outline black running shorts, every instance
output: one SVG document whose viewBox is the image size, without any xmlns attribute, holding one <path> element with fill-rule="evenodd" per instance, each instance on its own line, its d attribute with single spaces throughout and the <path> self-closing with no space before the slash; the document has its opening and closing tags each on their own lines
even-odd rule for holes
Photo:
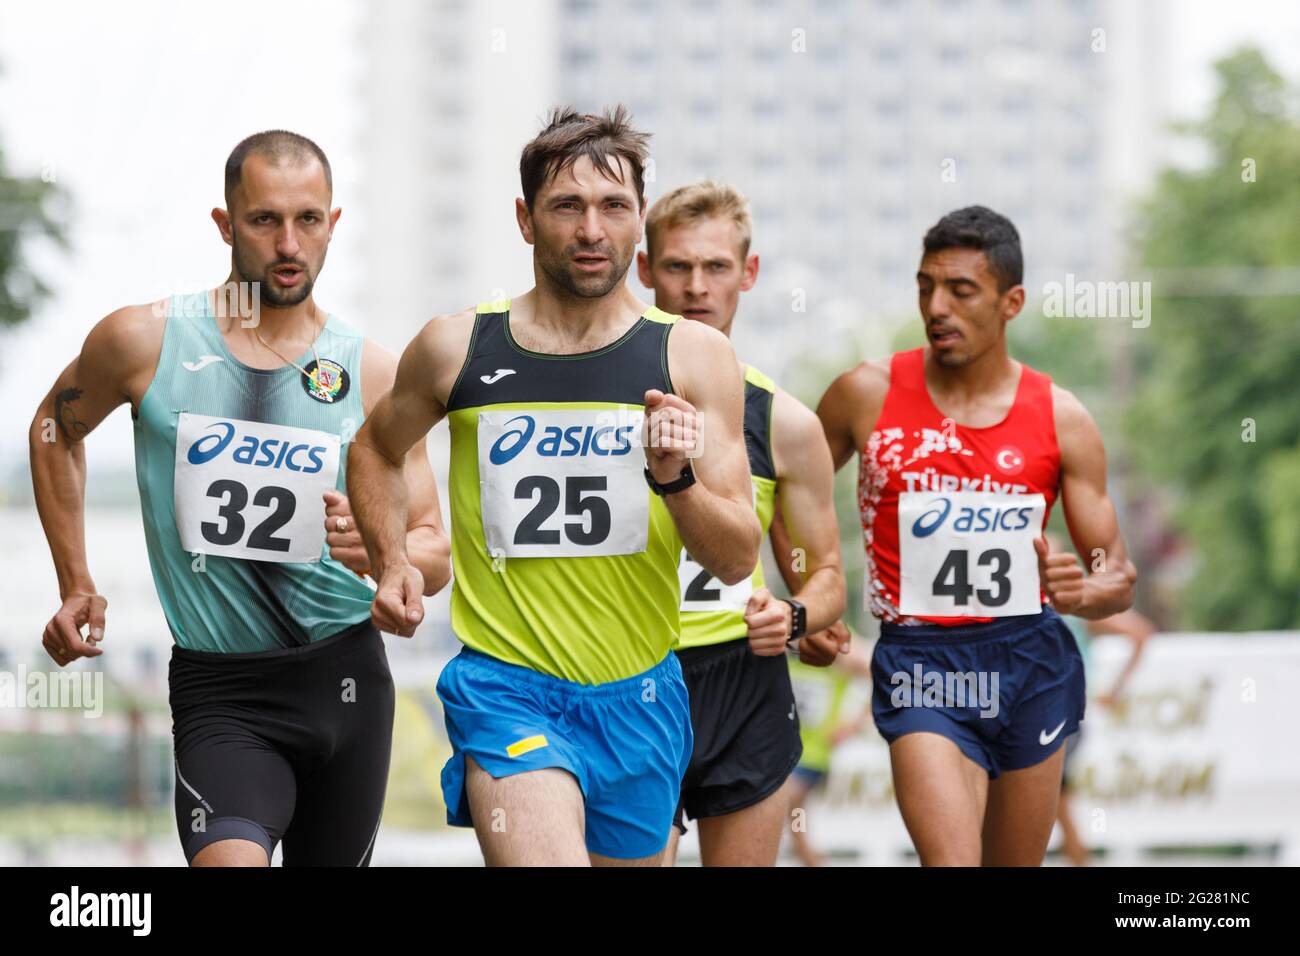
<svg viewBox="0 0 1300 956">
<path fill-rule="evenodd" d="M 714 645 L 677 651 L 688 690 L 695 747 L 683 782 L 676 824 L 685 833 L 684 815 L 694 819 L 728 814 L 755 805 L 778 790 L 796 765 L 803 751 L 786 656 L 757 656 L 751 651 L 748 640 L 743 638 Z"/>
<path fill-rule="evenodd" d="M 188 862 L 209 844 L 226 839 L 248 839 L 263 846 L 269 861 L 276 843 L 283 840 L 285 866 L 368 866 L 379 824 L 387 784 L 394 710 L 394 689 L 381 636 L 368 621 L 301 648 L 242 654 L 201 652 L 174 647 L 169 672 L 175 759 L 175 813 L 179 836 Z"/>
</svg>

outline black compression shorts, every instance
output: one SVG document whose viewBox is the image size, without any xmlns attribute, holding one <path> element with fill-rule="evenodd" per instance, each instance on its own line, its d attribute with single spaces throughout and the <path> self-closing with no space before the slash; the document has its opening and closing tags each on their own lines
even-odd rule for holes
<svg viewBox="0 0 1300 956">
<path fill-rule="evenodd" d="M 245 839 L 261 844 L 270 859 L 276 843 L 283 839 L 285 866 L 368 865 L 380 819 L 387 784 L 394 710 L 394 690 L 382 638 L 368 620 L 302 648 L 243 654 L 208 653 L 174 647 L 169 672 L 175 758 L 175 813 L 179 836 L 188 862 L 209 844 L 226 839 Z"/>
</svg>

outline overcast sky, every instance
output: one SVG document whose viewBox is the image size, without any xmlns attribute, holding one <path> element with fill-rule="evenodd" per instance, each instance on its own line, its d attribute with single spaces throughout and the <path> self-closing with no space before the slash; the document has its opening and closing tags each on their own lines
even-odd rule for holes
<svg viewBox="0 0 1300 956">
<path fill-rule="evenodd" d="M 157 0 L 105 3 L 88 0 L 0 0 L 0 133 L 10 169 L 30 174 L 45 170 L 72 193 L 76 205 L 72 252 L 41 262 L 41 272 L 57 289 L 56 296 L 29 325 L 5 337 L 0 350 L 0 399 L 14 425 L 0 433 L 0 474 L 9 474 L 26 456 L 22 426 L 60 368 L 70 360 L 90 324 L 117 306 L 211 285 L 225 275 L 230 260 L 207 213 L 221 202 L 221 164 L 232 145 L 253 129 L 286 126 L 310 133 L 329 154 L 335 173 L 335 199 L 345 210 L 329 254 L 333 264 L 351 255 L 360 234 L 349 217 L 349 190 L 363 171 L 356 166 L 365 3 L 355 0 L 230 0 L 180 3 Z M 1173 111 L 1190 116 L 1214 93 L 1209 63 L 1239 42 L 1259 43 L 1292 79 L 1300 77 L 1300 4 L 1290 0 L 1171 0 L 1168 80 Z M 363 305 L 355 272 L 327 267 L 318 286 L 318 301 L 348 319 Z M 126 463 L 132 455 L 128 415 L 120 411 L 88 443 L 92 461 Z"/>
</svg>

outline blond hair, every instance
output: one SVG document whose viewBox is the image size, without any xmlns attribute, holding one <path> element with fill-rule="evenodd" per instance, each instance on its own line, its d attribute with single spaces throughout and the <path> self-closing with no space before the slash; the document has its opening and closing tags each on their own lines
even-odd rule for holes
<svg viewBox="0 0 1300 956">
<path fill-rule="evenodd" d="M 709 180 L 678 187 L 658 199 L 649 210 L 645 226 L 648 256 L 653 261 L 655 243 L 662 230 L 697 224 L 713 218 L 727 218 L 735 225 L 742 259 L 747 257 L 752 236 L 752 223 L 747 200 L 738 190 L 727 184 Z"/>
</svg>

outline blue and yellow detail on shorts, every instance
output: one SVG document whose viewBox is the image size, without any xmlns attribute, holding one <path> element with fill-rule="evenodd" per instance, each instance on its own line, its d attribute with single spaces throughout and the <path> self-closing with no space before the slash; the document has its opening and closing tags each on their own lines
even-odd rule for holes
<svg viewBox="0 0 1300 956">
<path fill-rule="evenodd" d="M 495 779 L 544 768 L 560 768 L 573 775 L 583 795 L 587 849 L 594 854 L 621 859 L 639 859 L 657 854 L 666 843 L 693 744 L 687 692 L 676 655 L 669 652 L 661 662 L 639 675 L 598 685 L 584 685 L 549 676 L 466 648 L 444 668 L 437 686 L 453 751 L 440 777 L 450 826 L 474 825 L 465 786 L 467 755 Z"/>
</svg>

